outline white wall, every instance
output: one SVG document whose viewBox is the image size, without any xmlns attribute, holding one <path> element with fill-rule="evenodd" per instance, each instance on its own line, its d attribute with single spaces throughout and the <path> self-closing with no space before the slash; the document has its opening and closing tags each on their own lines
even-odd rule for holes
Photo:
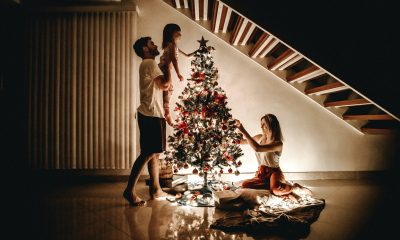
<svg viewBox="0 0 400 240">
<path fill-rule="evenodd" d="M 283 154 L 281 158 L 281 169 L 286 172 L 383 170 L 390 168 L 395 152 L 394 139 L 386 136 L 362 135 L 300 92 L 255 63 L 223 41 L 165 3 L 160 0 L 143 0 L 139 2 L 140 14 L 138 24 L 138 36 L 151 36 L 156 44 L 161 48 L 162 36 L 162 30 L 166 23 L 177 23 L 182 29 L 182 39 L 179 47 L 187 53 L 197 49 L 199 45 L 197 41 L 202 35 L 209 40 L 208 44 L 214 46 L 217 51 L 213 52 L 215 64 L 219 69 L 220 76 L 219 81 L 221 87 L 225 90 L 228 97 L 228 103 L 234 117 L 240 119 L 251 135 L 260 133 L 260 117 L 268 112 L 276 115 L 280 121 L 285 139 Z M 243 172 L 255 171 L 257 167 L 255 156 L 249 147 L 243 147 L 245 154 L 242 158 L 243 165 L 240 170 Z M 190 60 L 180 55 L 179 64 L 183 76 L 188 77 L 190 69 Z M 174 103 L 186 84 L 178 82 L 175 74 L 174 84 L 175 90 L 171 103 Z"/>
</svg>

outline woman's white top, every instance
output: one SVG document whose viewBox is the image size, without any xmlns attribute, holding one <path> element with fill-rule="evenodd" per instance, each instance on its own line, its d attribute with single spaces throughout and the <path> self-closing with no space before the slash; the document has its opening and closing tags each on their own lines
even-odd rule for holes
<svg viewBox="0 0 400 240">
<path fill-rule="evenodd" d="M 259 163 L 259 165 L 264 165 L 268 167 L 276 168 L 279 167 L 279 161 L 281 153 L 282 152 L 255 152 L 256 156 Z M 261 144 L 262 138 L 261 138 L 259 142 L 259 144 Z"/>
</svg>

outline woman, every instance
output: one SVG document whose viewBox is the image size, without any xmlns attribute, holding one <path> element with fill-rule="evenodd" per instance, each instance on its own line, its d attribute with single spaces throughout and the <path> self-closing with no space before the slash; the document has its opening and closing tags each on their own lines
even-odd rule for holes
<svg viewBox="0 0 400 240">
<path fill-rule="evenodd" d="M 248 144 L 255 150 L 257 159 L 259 164 L 259 167 L 254 178 L 246 180 L 242 183 L 242 188 L 265 189 L 269 189 L 274 195 L 292 197 L 292 192 L 294 187 L 300 188 L 302 193 L 311 195 L 311 191 L 308 189 L 297 184 L 292 185 L 285 180 L 282 170 L 280 169 L 279 162 L 283 147 L 283 138 L 281 128 L 278 120 L 276 116 L 272 114 L 266 114 L 261 119 L 261 127 L 262 133 L 251 137 L 241 123 L 237 119 L 237 127 L 243 134 L 245 139 L 241 139 L 241 144 Z"/>
</svg>

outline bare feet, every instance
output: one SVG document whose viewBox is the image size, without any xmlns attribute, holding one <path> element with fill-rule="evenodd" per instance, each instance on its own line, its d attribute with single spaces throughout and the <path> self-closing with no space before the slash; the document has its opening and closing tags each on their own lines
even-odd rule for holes
<svg viewBox="0 0 400 240">
<path fill-rule="evenodd" d="M 301 185 L 297 183 L 294 183 L 293 185 L 294 189 L 292 190 L 298 194 L 311 196 L 313 195 L 312 191 L 308 188 Z"/>
<path fill-rule="evenodd" d="M 174 196 L 162 191 L 163 190 L 158 190 L 160 191 L 155 191 L 152 196 L 153 199 L 158 200 L 166 200 L 168 196 L 169 197 L 176 197 Z"/>
<path fill-rule="evenodd" d="M 128 201 L 130 205 L 135 206 L 142 206 L 146 205 L 146 201 L 143 200 L 139 197 L 136 195 L 131 194 L 133 193 L 129 193 L 126 189 L 123 193 L 123 197 Z"/>
<path fill-rule="evenodd" d="M 296 203 L 298 203 L 298 199 L 299 197 L 292 193 L 287 196 L 291 201 L 292 201 Z"/>
</svg>

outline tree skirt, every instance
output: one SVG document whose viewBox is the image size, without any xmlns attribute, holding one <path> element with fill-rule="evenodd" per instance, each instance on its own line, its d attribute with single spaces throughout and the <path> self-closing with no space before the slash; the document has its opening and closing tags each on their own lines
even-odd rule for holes
<svg viewBox="0 0 400 240">
<path fill-rule="evenodd" d="M 242 200 L 246 202 L 250 208 L 244 211 L 241 215 L 225 217 L 216 220 L 210 227 L 227 232 L 245 232 L 250 235 L 278 235 L 293 238 L 304 238 L 310 233 L 310 225 L 317 220 L 325 205 L 325 200 L 302 195 L 299 201 L 295 202 L 289 199 L 284 199 L 271 194 L 266 190 L 239 189 Z"/>
</svg>

